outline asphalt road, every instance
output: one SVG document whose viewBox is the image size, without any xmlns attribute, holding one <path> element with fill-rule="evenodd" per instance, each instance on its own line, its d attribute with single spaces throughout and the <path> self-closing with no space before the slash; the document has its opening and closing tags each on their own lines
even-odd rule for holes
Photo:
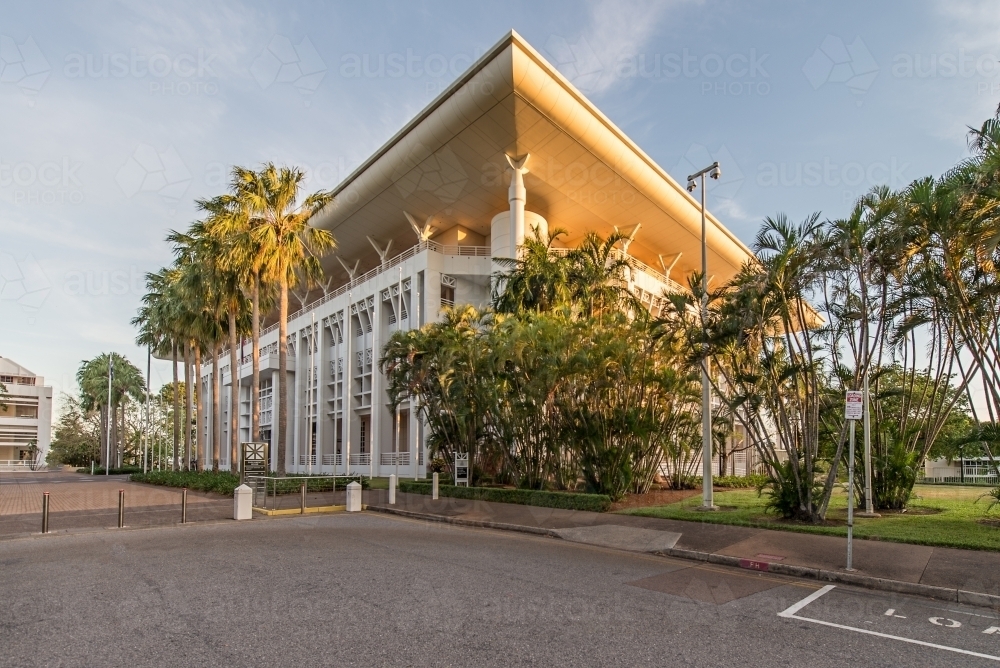
<svg viewBox="0 0 1000 668">
<path fill-rule="evenodd" d="M 980 666 L 1000 663 L 968 653 L 1000 656 L 1000 620 L 988 610 L 840 587 L 824 591 L 816 583 L 572 543 L 551 538 L 418 522 L 367 513 L 43 536 L 0 542 L 0 666 L 161 666 L 528 665 L 811 666 Z"/>
</svg>

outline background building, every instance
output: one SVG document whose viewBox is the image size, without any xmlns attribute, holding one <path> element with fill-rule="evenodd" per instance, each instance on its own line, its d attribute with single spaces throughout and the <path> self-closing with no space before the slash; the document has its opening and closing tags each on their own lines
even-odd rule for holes
<svg viewBox="0 0 1000 668">
<path fill-rule="evenodd" d="M 10 359 L 0 357 L 0 382 L 6 387 L 7 396 L 0 399 L 7 407 L 0 407 L 0 470 L 15 470 L 43 466 L 50 445 L 52 413 L 52 387 L 44 385 L 43 379 Z"/>
</svg>

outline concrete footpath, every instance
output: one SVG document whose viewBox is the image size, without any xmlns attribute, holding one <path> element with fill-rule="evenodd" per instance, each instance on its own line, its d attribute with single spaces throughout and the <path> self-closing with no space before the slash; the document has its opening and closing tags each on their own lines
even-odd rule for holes
<svg viewBox="0 0 1000 668">
<path fill-rule="evenodd" d="M 854 572 L 845 572 L 846 538 L 705 523 L 444 498 L 435 501 L 428 495 L 398 493 L 395 506 L 388 505 L 387 493 L 371 492 L 368 499 L 369 509 L 417 518 L 473 526 L 521 531 L 601 546 L 679 557 L 764 571 L 941 599 L 1000 609 L 1000 553 L 864 540 L 854 540 Z"/>
</svg>

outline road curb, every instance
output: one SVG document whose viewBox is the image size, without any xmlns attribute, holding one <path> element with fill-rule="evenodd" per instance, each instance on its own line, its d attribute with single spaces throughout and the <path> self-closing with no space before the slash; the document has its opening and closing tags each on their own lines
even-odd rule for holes
<svg viewBox="0 0 1000 668">
<path fill-rule="evenodd" d="M 1000 596 L 983 593 L 895 580 L 852 573 L 748 559 L 727 555 L 680 548 L 651 552 L 657 555 L 715 564 L 821 581 L 855 586 L 876 590 L 917 596 L 1000 610 Z M 463 526 L 511 531 L 561 538 L 554 530 L 536 527 L 496 522 L 464 519 L 392 508 L 369 506 L 368 510 L 410 518 Z"/>
<path fill-rule="evenodd" d="M 495 529 L 548 536 L 556 538 L 561 538 L 552 530 L 536 527 L 487 521 L 472 520 L 404 510 L 400 509 L 369 505 L 367 510 L 396 515 L 413 519 L 418 519 L 470 527 Z"/>
</svg>

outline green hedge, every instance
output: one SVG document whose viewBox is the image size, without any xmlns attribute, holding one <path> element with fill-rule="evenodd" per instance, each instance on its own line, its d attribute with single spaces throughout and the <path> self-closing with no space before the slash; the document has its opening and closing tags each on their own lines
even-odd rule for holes
<svg viewBox="0 0 1000 668">
<path fill-rule="evenodd" d="M 114 475 L 119 475 L 141 473 L 142 471 L 142 467 L 136 466 L 125 466 L 118 468 L 111 468 L 107 474 Z M 91 474 L 91 470 L 89 466 L 87 467 L 76 468 L 77 473 Z M 95 467 L 94 471 L 94 475 L 106 475 L 105 470 L 99 467 Z"/>
<path fill-rule="evenodd" d="M 447 485 L 439 485 L 440 496 L 457 498 L 565 509 L 599 512 L 605 512 L 611 509 L 611 498 L 606 495 L 542 491 L 518 489 L 470 487 Z M 427 482 L 401 481 L 399 485 L 400 492 L 431 494 L 431 484 Z"/>
<path fill-rule="evenodd" d="M 134 473 L 130 475 L 130 481 L 157 485 L 181 488 L 185 487 L 192 490 L 217 493 L 226 496 L 232 496 L 236 487 L 240 484 L 238 476 L 225 471 L 209 471 L 205 472 L 187 471 L 153 471 L 145 474 L 141 473 Z"/>
<path fill-rule="evenodd" d="M 172 487 L 187 488 L 193 490 L 218 493 L 227 496 L 232 496 L 236 487 L 240 485 L 239 476 L 225 471 L 155 471 L 144 474 L 140 473 L 131 473 L 130 481 Z M 302 481 L 297 479 L 304 476 L 293 474 L 285 478 L 268 482 L 268 494 L 275 493 L 275 486 L 277 495 L 300 493 Z M 307 481 L 307 490 L 315 492 L 330 491 L 332 478 L 314 478 Z M 363 489 L 369 488 L 369 480 L 360 476 L 352 476 L 348 478 L 341 476 L 336 479 L 337 488 L 341 490 L 350 482 L 359 481 Z"/>
<path fill-rule="evenodd" d="M 267 489 L 269 494 L 276 492 L 279 495 L 300 492 L 302 481 L 296 479 L 306 477 L 306 474 L 297 474 L 293 473 L 277 480 L 269 480 Z M 336 476 L 336 490 L 345 490 L 347 484 L 354 482 L 359 482 L 363 490 L 370 489 L 370 479 L 360 475 Z M 319 478 L 313 477 L 307 481 L 307 491 L 316 492 L 331 491 L 334 478 L 330 476 Z M 273 477 L 277 474 L 269 474 Z"/>
<path fill-rule="evenodd" d="M 713 486 L 737 489 L 744 489 L 757 488 L 767 483 L 769 479 L 767 475 L 759 474 L 752 474 L 745 476 L 728 475 L 724 476 L 713 476 Z M 680 489 L 700 489 L 702 486 L 702 476 L 686 475 L 688 476 L 682 476 Z M 673 475 L 668 479 L 673 482 Z"/>
<path fill-rule="evenodd" d="M 767 483 L 769 479 L 767 475 L 759 474 L 753 474 L 745 476 L 715 476 L 712 483 L 716 486 L 730 488 L 757 488 Z M 698 480 L 699 487 L 701 483 L 701 477 Z"/>
</svg>

